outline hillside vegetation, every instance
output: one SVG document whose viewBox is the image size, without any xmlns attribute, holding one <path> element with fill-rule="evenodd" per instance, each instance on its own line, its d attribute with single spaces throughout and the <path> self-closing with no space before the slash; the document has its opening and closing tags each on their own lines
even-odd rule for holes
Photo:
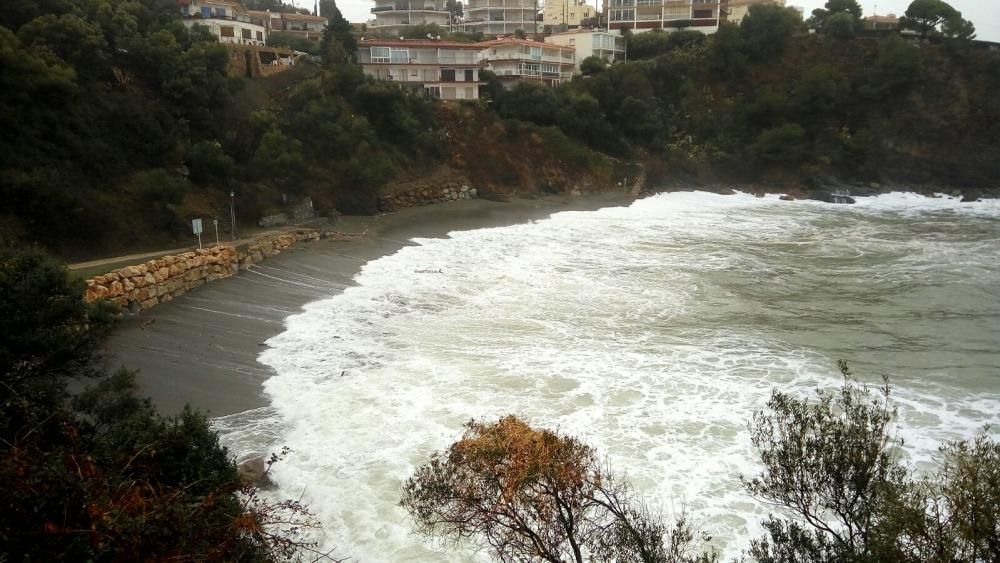
<svg viewBox="0 0 1000 563">
<path fill-rule="evenodd" d="M 925 184 L 981 191 L 993 189 L 1000 174 L 1000 54 L 969 42 L 970 30 L 958 24 L 928 28 L 922 37 L 863 36 L 856 14 L 845 9 L 815 16 L 819 34 L 808 34 L 798 13 L 776 7 L 756 7 L 740 26 L 725 25 L 712 37 L 691 31 L 629 35 L 630 62 L 607 66 L 596 60 L 583 61 L 586 75 L 554 89 L 526 83 L 508 91 L 490 78 L 479 103 L 441 103 L 364 76 L 353 57 L 357 42 L 331 0 L 323 2 L 323 13 L 335 14 L 325 38 L 315 47 L 323 63 L 304 61 L 289 72 L 258 81 L 226 75 L 229 52 L 201 29 L 184 27 L 173 0 L 25 0 L 0 13 L 0 148 L 5 156 L 0 172 L 0 238 L 36 241 L 65 258 L 78 259 L 189 242 L 190 218 L 229 217 L 230 192 L 235 193 L 237 221 L 244 226 L 300 197 L 311 196 L 320 212 L 375 213 L 379 191 L 454 175 L 489 192 L 558 192 L 610 185 L 616 179 L 636 176 L 641 162 L 650 188 L 720 182 L 754 183 L 792 190 L 842 182 Z"/>
<path fill-rule="evenodd" d="M 650 174 L 654 185 L 673 178 L 777 184 L 790 187 L 849 181 L 936 185 L 964 188 L 996 188 L 1000 171 L 1000 53 L 977 46 L 965 38 L 937 33 L 922 41 L 895 33 L 861 36 L 860 18 L 845 10 L 847 28 L 835 25 L 844 19 L 831 16 L 817 34 L 809 34 L 796 11 L 772 6 L 755 6 L 739 26 L 725 25 L 709 38 L 695 31 L 641 33 L 629 38 L 631 63 L 607 66 L 584 60 L 589 75 L 553 90 L 525 84 L 508 93 L 492 88 L 499 115 L 559 127 L 569 136 L 603 152 L 651 161 Z M 831 5 L 858 6 L 851 1 L 827 3 Z"/>
</svg>

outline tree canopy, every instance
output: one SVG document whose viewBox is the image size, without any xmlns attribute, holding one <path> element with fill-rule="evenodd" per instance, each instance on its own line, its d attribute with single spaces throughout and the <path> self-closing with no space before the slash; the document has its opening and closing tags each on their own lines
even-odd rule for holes
<svg viewBox="0 0 1000 563">
<path fill-rule="evenodd" d="M 500 561 L 539 560 L 551 563 L 595 561 L 634 561 L 664 563 L 705 562 L 713 560 L 711 555 L 698 554 L 690 545 L 695 537 L 683 519 L 671 528 L 654 515 L 636 497 L 630 486 L 610 473 L 591 448 L 576 439 L 532 428 L 512 415 L 493 423 L 469 422 L 461 439 L 420 467 L 404 486 L 401 504 L 414 518 L 420 533 L 454 542 L 467 539 L 489 547 Z"/>
</svg>

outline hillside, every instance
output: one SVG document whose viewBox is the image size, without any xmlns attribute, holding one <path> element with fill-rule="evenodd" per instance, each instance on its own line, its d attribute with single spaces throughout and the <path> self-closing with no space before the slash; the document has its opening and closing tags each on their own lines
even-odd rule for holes
<svg viewBox="0 0 1000 563">
<path fill-rule="evenodd" d="M 0 102 L 3 206 L 0 210 L 0 237 L 34 241 L 70 260 L 188 243 L 191 218 L 228 217 L 231 191 L 239 224 L 246 227 L 288 203 L 310 196 L 320 213 L 368 214 L 377 212 L 379 195 L 453 182 L 472 185 L 487 197 L 603 188 L 644 172 L 646 189 L 737 183 L 804 194 L 814 189 L 845 184 L 957 189 L 972 195 L 996 192 L 1000 159 L 1000 53 L 963 40 L 935 36 L 923 42 L 890 33 L 882 36 L 804 32 L 799 14 L 780 8 L 753 10 L 740 26 L 725 25 L 710 38 L 693 31 L 628 35 L 631 61 L 610 66 L 588 64 L 586 75 L 553 89 L 526 82 L 509 91 L 490 79 L 478 103 L 433 102 L 391 84 L 368 79 L 351 59 L 356 44 L 345 22 L 336 19 L 321 46 L 322 64 L 305 63 L 286 73 L 254 80 L 227 74 L 228 51 L 197 30 L 185 28 L 170 1 L 67 0 L 57 5 L 31 0 L 0 16 Z"/>
</svg>

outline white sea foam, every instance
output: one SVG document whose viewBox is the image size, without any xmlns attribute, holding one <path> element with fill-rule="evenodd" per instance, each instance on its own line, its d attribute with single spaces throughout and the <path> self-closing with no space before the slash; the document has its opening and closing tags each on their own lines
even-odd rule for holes
<svg viewBox="0 0 1000 563">
<path fill-rule="evenodd" d="M 756 533 L 766 509 L 748 498 L 739 487 L 739 475 L 756 471 L 745 423 L 775 388 L 798 394 L 840 384 L 834 360 L 847 357 L 869 381 L 876 381 L 881 369 L 892 369 L 907 455 L 917 466 L 926 466 L 941 440 L 970 436 L 985 423 L 1000 424 L 998 357 L 1000 207 L 994 202 L 962 204 L 953 199 L 890 194 L 844 206 L 696 193 L 674 193 L 638 201 L 629 207 L 565 213 L 524 225 L 452 233 L 449 238 L 424 240 L 364 266 L 353 288 L 305 307 L 259 358 L 277 372 L 265 385 L 273 406 L 250 415 L 250 424 L 233 417 L 224 431 L 235 450 L 259 448 L 263 441 L 288 446 L 295 452 L 274 470 L 283 496 L 302 496 L 324 523 L 323 544 L 362 561 L 464 561 L 479 557 L 470 552 L 443 552 L 411 535 L 407 515 L 397 506 L 401 483 L 434 451 L 447 447 L 470 418 L 489 419 L 515 412 L 536 425 L 577 435 L 600 450 L 647 495 L 670 512 L 685 508 L 722 549 L 734 554 Z"/>
</svg>

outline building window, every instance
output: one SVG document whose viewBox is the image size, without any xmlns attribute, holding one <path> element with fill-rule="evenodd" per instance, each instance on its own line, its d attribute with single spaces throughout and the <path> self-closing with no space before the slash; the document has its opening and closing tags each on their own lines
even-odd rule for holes
<svg viewBox="0 0 1000 563">
<path fill-rule="evenodd" d="M 390 62 L 395 63 L 409 63 L 409 52 L 408 48 L 391 48 L 390 53 Z"/>
<path fill-rule="evenodd" d="M 441 81 L 453 82 L 456 80 L 455 69 L 441 69 Z"/>
<path fill-rule="evenodd" d="M 249 40 L 252 38 L 251 29 L 247 29 L 243 28 L 245 29 L 241 29 L 241 35 L 243 39 Z"/>
<path fill-rule="evenodd" d="M 389 47 L 371 47 L 371 63 L 390 63 L 390 51 Z"/>
<path fill-rule="evenodd" d="M 465 72 L 465 81 L 470 82 L 471 82 L 475 81 L 474 74 L 474 70 L 470 69 L 466 69 Z"/>
<path fill-rule="evenodd" d="M 466 87 L 465 90 L 465 99 L 472 99 L 475 97 L 474 92 L 474 88 L 472 87 Z"/>
<path fill-rule="evenodd" d="M 575 38 L 571 38 L 570 40 L 569 38 L 569 46 L 574 47 L 575 45 Z"/>
<path fill-rule="evenodd" d="M 220 37 L 235 37 L 234 28 L 226 26 L 220 26 Z"/>
<path fill-rule="evenodd" d="M 215 11 L 215 15 L 216 17 L 225 18 L 226 16 L 226 9 L 224 8 L 216 8 Z"/>
<path fill-rule="evenodd" d="M 201 14 L 203 18 L 211 18 L 212 16 L 212 9 L 209 7 L 203 7 L 205 6 L 201 7 Z"/>
<path fill-rule="evenodd" d="M 706 10 L 693 10 L 693 18 L 698 19 L 705 19 L 713 17 L 713 10 L 710 9 Z"/>
<path fill-rule="evenodd" d="M 259 41 L 263 41 L 263 32 L 259 31 L 257 31 L 256 34 L 256 39 Z"/>
</svg>

